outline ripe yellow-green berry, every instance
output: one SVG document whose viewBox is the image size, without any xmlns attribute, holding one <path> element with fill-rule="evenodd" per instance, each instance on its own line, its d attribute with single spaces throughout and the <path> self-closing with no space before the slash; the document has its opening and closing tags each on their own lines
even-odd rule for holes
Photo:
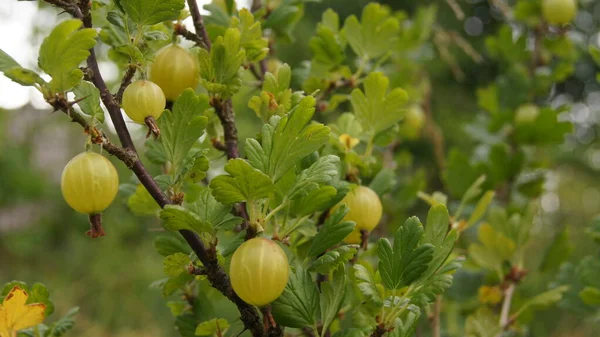
<svg viewBox="0 0 600 337">
<path fill-rule="evenodd" d="M 343 220 L 353 221 L 357 224 L 354 229 L 344 240 L 346 243 L 355 244 L 361 243 L 361 230 L 365 230 L 369 232 L 375 228 L 381 219 L 383 211 L 381 202 L 378 195 L 374 191 L 367 187 L 363 186 L 359 186 L 349 193 L 332 210 L 333 213 L 341 204 L 345 204 L 350 208 Z"/>
<path fill-rule="evenodd" d="M 551 24 L 558 25 L 563 25 L 568 23 L 572 21 L 576 14 L 577 10 L 577 0 L 542 0 L 542 10 L 543 16 L 546 21 Z"/>
<path fill-rule="evenodd" d="M 122 107 L 128 116 L 134 121 L 138 123 L 145 123 L 147 117 L 151 117 L 156 120 L 160 117 L 165 108 L 166 100 L 164 93 L 159 86 L 152 82 L 147 80 L 139 80 L 130 84 L 124 91 L 123 96 Z"/>
<path fill-rule="evenodd" d="M 185 89 L 190 88 L 195 89 L 199 79 L 199 67 L 196 58 L 188 51 L 179 45 L 171 44 L 159 50 L 156 55 L 150 70 L 150 80 L 157 84 L 162 90 L 167 100 L 174 101 Z"/>
<path fill-rule="evenodd" d="M 287 283 L 289 276 L 289 265 L 287 257 L 284 251 L 274 241 L 264 238 L 253 238 L 242 244 L 233 254 L 230 265 L 230 275 L 232 286 L 237 295 L 248 304 L 259 306 L 267 305 L 279 297 L 282 293 Z"/>
<path fill-rule="evenodd" d="M 66 165 L 62 173 L 61 182 L 61 188 L 64 199 L 74 210 L 86 214 L 96 214 L 101 212 L 107 208 L 113 201 L 117 193 L 119 186 L 118 174 L 112 163 L 106 158 L 100 154 L 89 152 L 84 152 L 71 159 Z"/>
</svg>

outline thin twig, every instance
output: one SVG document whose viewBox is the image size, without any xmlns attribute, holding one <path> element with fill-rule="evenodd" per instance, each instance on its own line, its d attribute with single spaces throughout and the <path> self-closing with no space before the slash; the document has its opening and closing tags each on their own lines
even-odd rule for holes
<svg viewBox="0 0 600 337">
<path fill-rule="evenodd" d="M 178 23 L 174 25 L 174 33 L 183 37 L 190 41 L 194 42 L 199 46 L 205 49 L 208 49 L 203 40 L 199 36 L 192 32 L 187 29 L 183 24 Z"/>
<path fill-rule="evenodd" d="M 457 19 L 461 21 L 464 19 L 465 15 L 460 6 L 455 0 L 446 0 L 446 1 L 449 6 L 453 11 Z"/>
<path fill-rule="evenodd" d="M 501 311 L 499 324 L 503 331 L 509 326 L 510 318 L 510 310 L 512 302 L 512 298 L 516 287 L 515 283 L 511 283 L 505 290 L 504 298 Z M 501 332 L 495 336 L 499 337 L 503 334 Z"/>
<path fill-rule="evenodd" d="M 210 50 L 211 44 L 208 34 L 204 25 L 203 19 L 200 13 L 196 0 L 187 0 L 188 5 L 193 21 L 194 27 L 196 31 L 196 35 L 201 38 L 204 44 L 205 49 Z"/>
<path fill-rule="evenodd" d="M 119 105 L 120 103 L 121 105 L 124 91 L 131 83 L 137 69 L 137 66 L 134 64 L 129 64 L 129 65 L 126 72 L 125 73 L 120 86 L 116 95 L 115 94 L 115 99 Z"/>
<path fill-rule="evenodd" d="M 434 308 L 431 325 L 432 325 L 432 337 L 440 337 L 441 335 L 440 319 L 441 309 L 441 305 L 442 299 L 441 295 L 437 295 L 436 300 L 434 304 Z"/>
<path fill-rule="evenodd" d="M 252 0 L 251 8 L 251 12 L 253 13 L 259 10 L 262 6 L 262 1 L 260 0 Z"/>
<path fill-rule="evenodd" d="M 435 121 L 433 117 L 433 113 L 431 105 L 431 89 L 428 89 L 425 94 L 422 105 L 426 118 L 425 130 L 431 141 L 433 148 L 435 161 L 438 168 L 438 172 L 443 172 L 445 168 L 445 164 L 446 160 L 445 155 L 445 151 L 444 138 L 441 129 Z"/>
<path fill-rule="evenodd" d="M 379 324 L 379 326 L 378 324 L 372 333 L 371 333 L 370 337 L 382 337 L 388 330 L 382 325 L 384 324 Z"/>
<path fill-rule="evenodd" d="M 224 101 L 216 99 L 212 103 L 216 113 L 220 120 L 223 127 L 224 132 L 225 144 L 227 151 L 226 151 L 228 159 L 233 159 L 239 157 L 238 141 L 237 128 L 235 122 L 235 116 L 232 107 L 232 102 L 230 98 Z"/>
</svg>

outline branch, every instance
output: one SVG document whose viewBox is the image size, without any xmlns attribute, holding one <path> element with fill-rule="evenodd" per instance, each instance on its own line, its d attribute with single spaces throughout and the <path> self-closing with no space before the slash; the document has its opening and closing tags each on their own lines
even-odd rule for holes
<svg viewBox="0 0 600 337">
<path fill-rule="evenodd" d="M 515 283 L 511 283 L 505 291 L 504 298 L 501 311 L 500 320 L 499 324 L 503 331 L 509 326 L 510 320 L 510 311 L 512 300 L 513 295 L 516 287 Z M 501 332 L 495 337 L 499 337 L 503 334 Z"/>
<path fill-rule="evenodd" d="M 199 46 L 205 49 L 209 49 L 208 48 L 204 42 L 199 36 L 192 32 L 187 29 L 183 24 L 178 23 L 174 25 L 174 33 L 183 37 L 190 41 L 194 42 Z"/>
<path fill-rule="evenodd" d="M 137 65 L 133 64 L 129 64 L 128 68 L 123 78 L 120 86 L 116 95 L 115 94 L 115 99 L 118 104 L 121 104 L 124 91 L 131 83 L 137 69 Z"/>
<path fill-rule="evenodd" d="M 205 49 L 210 51 L 211 47 L 211 43 L 208 34 L 204 25 L 203 19 L 200 13 L 196 0 L 187 0 L 188 5 L 193 21 L 194 27 L 196 31 L 196 35 L 203 41 Z"/>
<path fill-rule="evenodd" d="M 137 157 L 137 152 L 121 113 L 119 104 L 109 90 L 100 72 L 95 52 L 92 48 L 87 62 L 92 82 L 100 91 L 101 99 L 107 109 L 123 147 L 123 151 L 135 158 L 130 167 L 142 184 L 161 208 L 171 203 L 171 201 L 158 186 L 156 182 Z M 181 234 L 206 268 L 207 276 L 212 286 L 218 290 L 235 304 L 240 312 L 241 318 L 246 328 L 251 331 L 253 336 L 264 336 L 264 329 L 262 325 L 256 308 L 246 303 L 235 294 L 228 276 L 217 260 L 216 248 L 213 244 L 207 248 L 202 240 L 193 232 L 181 229 Z M 82 20 L 85 27 L 92 28 L 92 20 L 90 12 L 90 2 L 81 0 L 79 8 L 73 4 L 64 3 L 60 0 L 45 0 L 64 9 L 75 17 Z M 190 0 L 189 4 L 197 10 L 197 6 L 194 1 Z M 83 126 L 82 121 L 77 119 L 78 123 Z M 118 148 L 108 147 L 114 150 Z"/>
<path fill-rule="evenodd" d="M 440 337 L 441 335 L 440 317 L 441 311 L 441 305 L 442 299 L 440 295 L 437 295 L 436 300 L 434 304 L 434 310 L 433 315 L 431 319 L 432 329 L 432 337 Z"/>
<path fill-rule="evenodd" d="M 370 337 L 381 337 L 388 331 L 383 325 L 383 323 L 378 325 L 377 326 L 373 332 L 371 333 Z"/>
<path fill-rule="evenodd" d="M 232 107 L 232 100 L 228 99 L 224 101 L 215 99 L 212 103 L 213 106 L 217 115 L 220 120 L 223 127 L 224 133 L 226 151 L 228 159 L 233 159 L 239 157 L 238 141 L 237 128 L 235 122 L 235 116 Z"/>
<path fill-rule="evenodd" d="M 251 12 L 253 13 L 259 10 L 262 6 L 262 1 L 260 0 L 252 0 L 251 8 Z"/>
</svg>

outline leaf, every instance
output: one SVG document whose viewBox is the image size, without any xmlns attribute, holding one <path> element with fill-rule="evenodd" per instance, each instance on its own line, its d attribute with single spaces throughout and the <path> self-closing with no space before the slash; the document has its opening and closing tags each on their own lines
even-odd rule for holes
<svg viewBox="0 0 600 337">
<path fill-rule="evenodd" d="M 213 197 L 211 189 L 209 187 L 199 186 L 192 186 L 186 195 L 186 203 L 183 205 L 198 215 L 201 220 L 209 223 L 218 230 L 230 230 L 241 223 L 244 219 L 231 215 L 231 206 L 220 203 Z M 188 202 L 191 198 L 194 202 Z"/>
<path fill-rule="evenodd" d="M 154 25 L 166 21 L 172 21 L 178 19 L 180 12 L 184 7 L 184 0 L 163 0 L 159 1 L 155 0 L 118 0 L 117 3 L 132 20 L 137 23 L 143 25 Z"/>
<path fill-rule="evenodd" d="M 210 187 L 213 195 L 217 201 L 227 205 L 243 201 L 252 201 L 268 197 L 274 190 L 273 183 L 270 178 L 258 170 L 252 167 L 244 159 L 238 158 L 230 160 L 224 168 L 229 175 L 222 175 L 215 177 L 210 183 Z"/>
<path fill-rule="evenodd" d="M 38 85 L 43 86 L 47 84 L 37 73 L 29 69 L 24 68 L 20 67 L 15 67 L 5 70 L 4 75 L 8 78 L 15 82 L 24 86 L 33 86 Z"/>
<path fill-rule="evenodd" d="M 472 183 L 478 179 L 481 175 L 479 168 L 471 164 L 468 156 L 458 150 L 459 149 L 453 148 L 450 152 L 446 169 L 443 174 L 444 181 L 451 195 L 458 197 L 463 196 L 467 190 L 471 187 Z"/>
<path fill-rule="evenodd" d="M 172 231 L 185 230 L 193 231 L 197 233 L 211 232 L 213 228 L 211 224 L 205 221 L 202 221 L 198 215 L 183 207 L 178 205 L 166 205 L 160 212 L 160 217 L 164 222 L 163 226 L 168 230 Z"/>
<path fill-rule="evenodd" d="M 319 272 L 317 273 L 326 274 L 333 270 L 337 270 L 340 266 L 343 267 L 345 263 L 352 259 L 358 251 L 359 245 L 343 245 L 325 253 L 312 263 L 309 270 Z"/>
<path fill-rule="evenodd" d="M 313 62 L 322 64 L 327 66 L 328 70 L 342 63 L 344 59 L 344 46 L 339 35 L 339 16 L 331 9 L 327 9 L 322 15 L 322 20 L 317 26 L 316 35 L 309 40 L 309 45 L 313 54 Z"/>
<path fill-rule="evenodd" d="M 98 89 L 91 83 L 87 81 L 82 81 L 78 86 L 73 89 L 75 95 L 75 99 L 78 101 L 78 105 L 84 114 L 91 116 L 103 124 L 105 116 L 100 104 L 100 93 Z"/>
<path fill-rule="evenodd" d="M 44 284 L 40 283 L 36 283 L 31 286 L 28 293 L 29 297 L 26 303 L 42 303 L 46 306 L 45 311 L 45 315 L 46 317 L 50 315 L 54 312 L 54 303 L 49 299 L 50 295 L 48 290 Z"/>
<path fill-rule="evenodd" d="M 597 306 L 600 305 L 600 289 L 593 287 L 588 287 L 590 286 L 583 288 L 583 290 L 579 292 L 579 296 L 585 304 Z"/>
<path fill-rule="evenodd" d="M 386 168 L 382 168 L 375 176 L 369 185 L 369 188 L 378 194 L 380 197 L 385 194 L 393 190 L 398 183 L 396 176 L 396 171 Z"/>
<path fill-rule="evenodd" d="M 495 191 L 487 191 L 479 200 L 467 222 L 467 227 L 471 226 L 478 222 L 485 214 L 495 195 Z"/>
<path fill-rule="evenodd" d="M 345 21 L 342 33 L 355 53 L 362 58 L 366 59 L 379 57 L 390 50 L 390 46 L 394 45 L 400 30 L 400 23 L 398 19 L 392 16 L 389 9 L 377 3 L 371 3 L 363 9 L 360 23 L 354 15 L 349 16 Z"/>
<path fill-rule="evenodd" d="M 208 321 L 203 322 L 198 325 L 195 331 L 195 335 L 200 336 L 211 336 L 215 335 L 222 336 L 226 331 L 229 327 L 229 324 L 226 319 L 219 318 L 219 319 L 215 318 Z"/>
<path fill-rule="evenodd" d="M 281 118 L 277 116 L 272 117 L 269 124 L 264 125 L 262 131 L 262 145 L 254 140 L 246 143 L 247 155 L 251 164 L 271 177 L 275 183 L 303 158 L 317 150 L 329 140 L 330 129 L 322 124 L 310 123 L 314 112 L 315 99 L 310 95 L 302 99 L 297 106 L 285 116 Z"/>
<path fill-rule="evenodd" d="M 282 64 L 274 75 L 268 71 L 265 75 L 260 96 L 255 96 L 250 99 L 247 107 L 251 108 L 266 124 L 273 115 L 283 116 L 292 108 L 292 100 L 293 94 L 291 89 L 289 88 L 291 79 L 291 68 L 286 64 Z"/>
<path fill-rule="evenodd" d="M 478 233 L 479 239 L 482 245 L 476 244 L 471 244 L 469 247 L 469 257 L 473 258 L 480 266 L 497 272 L 502 275 L 502 266 L 504 261 L 509 261 L 512 257 L 516 249 L 516 245 L 514 241 L 507 237 L 503 233 L 496 231 L 490 224 L 482 224 L 479 228 Z"/>
<path fill-rule="evenodd" d="M 219 36 L 213 43 L 210 52 L 200 48 L 199 54 L 200 80 L 203 87 L 213 96 L 219 96 L 224 99 L 228 98 L 239 90 L 242 84 L 241 73 L 241 67 L 245 57 L 245 53 L 241 46 L 241 34 L 239 30 L 231 28 L 226 30 L 224 36 Z"/>
<path fill-rule="evenodd" d="M 61 337 L 73 328 L 75 324 L 74 318 L 79 311 L 79 307 L 75 307 L 71 309 L 66 314 L 53 324 L 49 326 L 48 331 L 45 335 L 45 337 Z"/>
<path fill-rule="evenodd" d="M 337 165 L 339 164 L 340 158 L 334 155 L 328 155 L 320 158 L 308 168 L 300 172 L 296 179 L 294 186 L 291 189 L 288 194 L 288 199 L 293 200 L 298 199 L 306 196 L 310 192 L 319 188 L 319 185 L 329 183 L 332 179 L 338 175 Z"/>
<path fill-rule="evenodd" d="M 153 216 L 157 214 L 160 210 L 160 208 L 150 194 L 142 184 L 138 184 L 136 187 L 135 193 L 128 198 L 127 203 L 129 208 L 135 215 L 140 216 Z"/>
<path fill-rule="evenodd" d="M 321 291 L 320 304 L 322 328 L 323 337 L 328 330 L 331 323 L 337 315 L 343 303 L 346 287 L 346 279 L 345 268 L 341 268 L 332 274 L 331 281 L 323 282 L 321 284 Z"/>
<path fill-rule="evenodd" d="M 383 302 L 379 293 L 372 275 L 368 269 L 364 266 L 360 264 L 354 264 L 354 273 L 358 287 L 363 296 L 370 302 L 378 308 L 382 306 Z"/>
<path fill-rule="evenodd" d="M 164 257 L 166 257 L 178 253 L 182 253 L 188 255 L 191 251 L 188 245 L 187 245 L 179 239 L 171 236 L 160 235 L 162 236 L 157 236 L 154 240 L 154 246 L 158 253 Z"/>
<path fill-rule="evenodd" d="M 255 62 L 264 59 L 267 55 L 269 50 L 268 45 L 268 40 L 263 37 L 260 20 L 255 22 L 255 18 L 249 10 L 244 8 L 238 12 L 239 17 L 231 17 L 231 27 L 234 28 L 239 29 L 241 45 L 245 52 L 246 60 L 249 62 Z"/>
<path fill-rule="evenodd" d="M 198 318 L 193 314 L 189 313 L 185 313 L 182 315 L 180 315 L 175 318 L 175 328 L 179 333 L 183 337 L 194 337 L 197 326 Z"/>
<path fill-rule="evenodd" d="M 420 221 L 415 217 L 411 217 L 397 230 L 394 241 L 393 247 L 387 239 L 380 239 L 377 247 L 379 259 L 379 269 L 383 283 L 388 289 L 392 290 L 399 289 L 410 284 L 421 276 L 428 268 L 429 264 L 433 257 L 434 250 L 434 246 L 428 243 L 418 245 L 421 239 L 424 231 Z"/>
<path fill-rule="evenodd" d="M 527 309 L 531 307 L 534 308 L 544 308 L 549 306 L 561 300 L 563 293 L 569 290 L 569 286 L 560 286 L 555 288 L 538 295 L 526 301 L 514 315 L 516 318 Z"/>
<path fill-rule="evenodd" d="M 355 226 L 354 221 L 343 221 L 344 216 L 348 213 L 349 209 L 346 204 L 343 204 L 334 211 L 325 221 L 319 232 L 313 241 L 308 253 L 308 257 L 316 257 L 327 249 L 340 242 L 348 235 L 351 233 Z"/>
<path fill-rule="evenodd" d="M 188 88 L 177 99 L 173 107 L 173 111 L 165 110 L 157 122 L 161 131 L 160 142 L 162 143 L 167 160 L 171 163 L 175 171 L 180 168 L 195 142 L 201 137 L 208 122 L 207 118 L 203 114 L 205 110 L 209 108 L 208 99 L 207 95 L 196 95 L 192 89 Z"/>
<path fill-rule="evenodd" d="M 428 213 L 427 221 L 424 233 L 423 242 L 431 244 L 436 247 L 440 247 L 446 236 L 448 232 L 450 223 L 449 215 L 446 206 L 441 204 L 431 207 Z"/>
<path fill-rule="evenodd" d="M 29 296 L 25 290 L 18 286 L 14 286 L 3 300 L 2 307 L 0 307 L 0 313 L 3 317 L 2 326 L 2 332 L 10 333 L 37 325 L 44 321 L 46 305 L 42 303 L 35 303 L 26 305 Z"/>
<path fill-rule="evenodd" d="M 182 273 L 186 271 L 191 261 L 188 255 L 179 252 L 172 255 L 166 256 L 163 261 L 163 271 L 165 275 L 172 278 L 178 276 Z"/>
<path fill-rule="evenodd" d="M 541 270 L 545 272 L 557 270 L 563 262 L 567 261 L 571 254 L 573 250 L 573 248 L 569 240 L 569 231 L 567 226 L 561 232 L 556 235 L 552 243 L 546 252 L 543 260 L 541 266 Z"/>
<path fill-rule="evenodd" d="M 325 210 L 330 203 L 337 194 L 338 192 L 335 187 L 331 186 L 323 186 L 318 189 L 314 190 L 310 192 L 304 197 L 300 199 L 293 201 L 291 205 L 292 214 L 293 213 L 300 217 L 311 214 L 315 212 Z"/>
<path fill-rule="evenodd" d="M 271 304 L 272 309 L 272 313 L 276 321 L 281 325 L 293 328 L 300 328 L 312 326 L 316 324 L 316 318 L 319 313 L 319 293 L 315 283 L 310 274 L 300 267 L 297 267 L 295 271 L 291 274 L 285 289 L 281 296 Z"/>
<path fill-rule="evenodd" d="M 52 77 L 50 85 L 54 92 L 62 92 L 67 91 L 76 85 L 81 79 L 84 73 L 77 67 L 90 55 L 89 51 L 96 43 L 95 39 L 97 35 L 96 31 L 91 28 L 87 28 L 79 29 L 83 23 L 80 19 L 71 19 L 62 22 L 55 27 L 48 37 L 46 37 L 42 43 L 40 48 L 38 61 L 40 68 Z"/>
<path fill-rule="evenodd" d="M 396 319 L 395 323 L 396 325 L 393 331 L 389 333 L 388 337 L 412 337 L 414 334 L 418 324 L 418 321 L 421 315 L 421 309 L 414 305 L 409 305 L 403 313 L 403 315 Z"/>
<path fill-rule="evenodd" d="M 1 49 L 0 50 L 0 72 L 5 72 L 10 69 L 16 67 L 21 67 L 19 63 L 16 61 L 14 59 Z"/>
<path fill-rule="evenodd" d="M 396 88 L 388 93 L 389 79 L 380 72 L 371 72 L 364 81 L 364 92 L 357 88 L 352 91 L 350 100 L 356 117 L 361 124 L 364 130 L 373 136 L 378 133 L 392 126 L 401 120 L 405 112 L 405 108 L 408 98 L 406 91 L 400 88 Z"/>
</svg>

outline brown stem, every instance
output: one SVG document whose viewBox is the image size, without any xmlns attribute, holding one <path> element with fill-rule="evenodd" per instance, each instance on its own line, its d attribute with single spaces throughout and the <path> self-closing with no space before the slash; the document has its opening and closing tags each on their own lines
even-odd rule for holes
<svg viewBox="0 0 600 337">
<path fill-rule="evenodd" d="M 194 33 L 188 30 L 187 29 L 183 24 L 178 23 L 174 25 L 174 33 L 183 37 L 190 41 L 194 42 L 199 46 L 205 49 L 208 49 L 201 37 L 200 37 Z"/>
<path fill-rule="evenodd" d="M 438 172 L 443 172 L 445 168 L 445 164 L 446 160 L 445 155 L 445 151 L 444 138 L 440 127 L 435 121 L 433 117 L 433 113 L 431 105 L 431 89 L 428 89 L 424 96 L 424 99 L 422 105 L 426 118 L 426 122 L 425 129 L 426 133 L 429 137 L 431 143 L 433 147 L 435 161 L 438 168 Z"/>
<path fill-rule="evenodd" d="M 157 139 L 160 135 L 160 130 L 155 119 L 151 116 L 149 116 L 144 119 L 145 123 L 148 128 L 148 132 L 146 136 L 147 139 L 150 135 L 154 136 L 154 139 Z"/>
<path fill-rule="evenodd" d="M 503 332 L 509 325 L 510 321 L 510 310 L 512 302 L 512 298 L 516 287 L 515 283 L 511 283 L 506 289 L 504 295 L 504 300 L 502 306 L 500 317 L 500 321 L 499 324 Z M 495 336 L 499 337 L 502 335 L 502 331 Z"/>
<path fill-rule="evenodd" d="M 122 104 L 122 100 L 123 94 L 128 85 L 131 84 L 133 77 L 135 74 L 137 67 L 135 64 L 129 64 L 129 65 L 125 74 L 123 78 L 120 86 L 116 95 L 115 94 L 115 99 L 118 104 Z"/>
<path fill-rule="evenodd" d="M 235 122 L 235 116 L 232 107 L 232 102 L 230 98 L 224 101 L 220 100 L 213 100 L 213 106 L 220 120 L 224 130 L 225 143 L 227 150 L 227 155 L 229 159 L 239 158 L 238 141 L 237 128 Z"/>
<path fill-rule="evenodd" d="M 253 13 L 259 10 L 262 6 L 262 1 L 260 0 L 252 0 L 251 8 L 251 12 Z"/>
<path fill-rule="evenodd" d="M 370 337 L 382 337 L 388 330 L 382 325 L 384 324 L 379 324 L 371 334 Z"/>
<path fill-rule="evenodd" d="M 98 214 L 93 214 L 89 215 L 90 229 L 90 230 L 86 232 L 86 235 L 92 238 L 96 238 L 101 237 L 106 235 L 103 229 L 102 224 L 102 217 L 100 213 L 96 213 Z"/>
<path fill-rule="evenodd" d="M 121 113 L 120 106 L 108 89 L 106 84 L 99 70 L 98 64 L 94 50 L 91 48 L 87 63 L 93 84 L 99 89 L 102 101 L 107 109 L 120 140 L 125 150 L 136 156 L 135 160 L 130 167 L 142 184 L 161 208 L 172 203 L 159 187 L 137 156 L 137 152 Z M 207 277 L 212 286 L 218 290 L 235 304 L 240 312 L 241 318 L 246 328 L 251 331 L 253 336 L 265 336 L 264 331 L 256 308 L 246 303 L 235 294 L 228 276 L 217 260 L 216 247 L 212 245 L 207 247 L 201 239 L 193 232 L 181 229 L 180 233 L 191 247 L 205 267 L 207 272 Z M 82 20 L 85 27 L 92 28 L 92 19 L 90 13 L 90 2 L 84 1 L 79 3 L 80 7 L 54 0 L 50 0 L 49 3 L 57 4 L 75 17 Z M 193 0 L 189 0 L 190 5 L 198 12 L 197 6 Z"/>
<path fill-rule="evenodd" d="M 193 21 L 197 36 L 200 37 L 204 44 L 205 50 L 211 50 L 211 43 L 208 34 L 204 25 L 203 19 L 200 13 L 196 0 L 187 0 L 188 5 Z"/>
</svg>

